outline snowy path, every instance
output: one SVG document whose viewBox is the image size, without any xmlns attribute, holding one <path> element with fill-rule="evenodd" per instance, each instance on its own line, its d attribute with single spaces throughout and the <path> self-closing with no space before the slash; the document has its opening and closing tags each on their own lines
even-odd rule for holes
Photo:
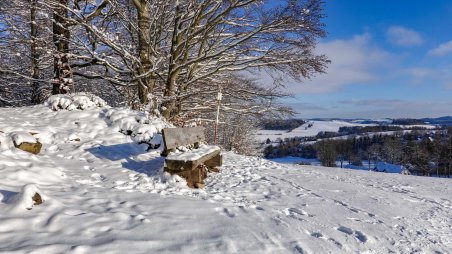
<svg viewBox="0 0 452 254">
<path fill-rule="evenodd" d="M 0 131 L 7 133 L 14 131 L 38 131 L 45 142 L 41 155 L 33 155 L 14 149 L 0 149 L 0 253 L 190 253 L 405 253 L 450 253 L 452 249 L 452 183 L 450 179 L 419 177 L 341 169 L 277 164 L 266 160 L 226 153 L 221 173 L 210 175 L 205 190 L 193 190 L 182 187 L 175 180 L 162 174 L 163 159 L 155 152 L 145 152 L 145 146 L 137 145 L 128 137 L 111 128 L 97 111 L 78 112 L 77 116 L 70 112 L 49 112 L 42 108 L 25 108 L 21 109 L 0 109 Z M 14 210 L 9 200 L 25 183 L 36 183 L 46 196 L 46 202 L 29 210 Z M 71 134 L 79 137 L 81 141 L 69 141 Z"/>
</svg>

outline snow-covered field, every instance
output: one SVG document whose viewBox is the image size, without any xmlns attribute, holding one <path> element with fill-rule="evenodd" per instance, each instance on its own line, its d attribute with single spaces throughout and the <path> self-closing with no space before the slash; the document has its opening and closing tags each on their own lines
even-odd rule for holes
<svg viewBox="0 0 452 254">
<path fill-rule="evenodd" d="M 133 121 L 146 122 L 132 111 L 94 108 L 83 110 L 53 111 L 44 105 L 31 108 L 0 108 L 0 253 L 290 253 L 448 253 L 452 248 L 452 182 L 448 179 L 409 176 L 320 167 L 284 165 L 253 157 L 247 157 L 226 153 L 220 173 L 209 175 L 204 191 L 189 189 L 172 177 L 162 172 L 163 160 L 158 150 L 146 152 L 147 145 L 137 145 L 136 140 L 153 138 L 153 143 L 158 141 L 158 129 L 166 124 L 154 118 L 148 125 L 133 126 Z M 14 148 L 11 144 L 10 138 L 13 132 L 33 132 L 43 144 L 41 154 L 33 155 Z M 31 208 L 29 199 L 34 192 L 41 193 L 45 203 Z M 120 128 L 134 128 L 137 135 L 133 138 L 120 133 Z"/>
<path fill-rule="evenodd" d="M 312 165 L 313 166 L 320 166 L 321 164 L 320 160 L 316 159 L 311 159 L 300 157 L 286 156 L 288 157 L 284 157 L 270 158 L 268 160 L 278 163 L 285 164 L 299 164 L 303 163 Z"/>
<path fill-rule="evenodd" d="M 283 140 L 286 138 L 301 137 L 307 137 L 316 136 L 320 132 L 338 132 L 340 127 L 367 126 L 375 126 L 375 124 L 364 124 L 356 122 L 351 122 L 336 120 L 323 121 L 315 120 L 309 120 L 308 122 L 297 128 L 291 131 L 285 130 L 260 130 L 255 134 L 255 139 L 260 142 L 265 142 L 268 137 L 271 141 L 275 141 L 279 138 Z M 398 127 L 407 128 L 411 128 L 420 127 L 428 129 L 433 129 L 437 127 L 433 125 L 393 125 Z M 369 135 L 379 134 L 382 135 L 391 135 L 395 133 L 394 131 L 388 131 L 386 132 L 378 132 L 370 133 Z M 341 137 L 337 137 L 332 139 L 345 139 L 351 136 L 343 136 Z M 308 124 L 312 124 L 312 127 L 308 128 Z M 407 129 L 405 132 L 409 132 Z M 353 135 L 356 136 L 361 136 L 359 135 Z"/>
<path fill-rule="evenodd" d="M 400 174 L 402 171 L 402 167 L 403 166 L 384 162 L 376 162 L 378 163 L 371 162 L 369 165 L 367 160 L 362 161 L 362 166 L 357 166 L 350 164 L 346 161 L 342 161 L 342 167 L 347 169 L 364 170 L 369 171 L 369 169 L 380 172 L 385 173 L 395 173 Z M 311 159 L 300 157 L 296 157 L 288 156 L 286 157 L 271 158 L 267 160 L 269 160 L 277 163 L 288 164 L 301 164 L 313 166 L 321 166 L 321 162 L 317 159 Z M 336 167 L 340 167 L 341 163 L 340 161 L 336 161 Z"/>
<path fill-rule="evenodd" d="M 343 121 L 336 120 L 328 121 L 309 120 L 308 122 L 297 128 L 291 131 L 277 130 L 259 130 L 255 136 L 258 141 L 266 141 L 268 137 L 270 140 L 274 141 L 278 138 L 281 138 L 283 141 L 285 138 L 298 137 L 303 137 L 316 136 L 320 131 L 329 132 L 337 132 L 340 127 L 365 126 L 374 126 L 374 124 L 368 124 L 354 123 Z M 308 128 L 308 124 L 312 124 L 312 127 Z"/>
</svg>

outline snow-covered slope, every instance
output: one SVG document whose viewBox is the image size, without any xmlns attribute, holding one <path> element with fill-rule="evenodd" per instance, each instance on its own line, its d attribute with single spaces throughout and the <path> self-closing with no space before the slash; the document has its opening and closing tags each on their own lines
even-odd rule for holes
<svg viewBox="0 0 452 254">
<path fill-rule="evenodd" d="M 311 120 L 299 127 L 289 132 L 288 131 L 272 130 L 261 130 L 257 132 L 256 139 L 260 141 L 264 141 L 268 138 L 273 141 L 279 138 L 283 139 L 287 138 L 296 137 L 306 137 L 318 135 L 317 134 L 322 131 L 325 132 L 337 132 L 340 127 L 363 126 L 373 126 L 373 124 L 350 123 L 350 122 L 336 120 L 326 121 Z M 313 127 L 308 127 L 311 123 Z"/>
<path fill-rule="evenodd" d="M 316 136 L 320 132 L 338 132 L 340 127 L 367 126 L 375 126 L 375 124 L 365 124 L 357 122 L 351 122 L 336 120 L 328 120 L 323 121 L 315 120 L 311 120 L 301 126 L 290 131 L 286 130 L 260 130 L 256 133 L 255 138 L 257 141 L 264 142 L 269 138 L 272 142 L 279 138 L 283 140 L 286 138 L 301 137 L 305 137 Z M 392 125 L 404 128 L 417 128 L 435 129 L 436 127 L 435 125 Z M 389 131 L 385 132 L 377 132 L 369 133 L 369 135 L 377 134 L 386 135 L 392 135 L 395 131 Z M 349 136 L 343 136 L 341 137 L 337 137 L 337 139 L 347 138 Z M 409 133 L 409 130 L 404 131 Z M 307 126 L 312 125 L 311 128 Z"/>
<path fill-rule="evenodd" d="M 124 116 L 120 122 L 107 119 L 105 109 L 95 108 L 84 111 L 53 111 L 43 105 L 30 108 L 0 109 L 0 253 L 233 253 L 414 253 L 448 253 L 452 248 L 452 187 L 450 179 L 428 178 L 330 168 L 284 165 L 253 157 L 245 157 L 226 152 L 221 173 L 209 175 L 205 190 L 194 190 L 184 187 L 177 177 L 171 177 L 162 172 L 163 160 L 157 151 L 146 152 L 147 145 L 137 145 L 136 139 L 119 132 L 120 123 L 128 122 Z M 33 155 L 16 149 L 7 143 L 13 131 L 34 132 L 43 144 L 41 154 Z M 45 202 L 29 210 L 22 201 L 38 190 Z M 163 123 L 154 119 L 150 125 L 156 128 Z"/>
</svg>

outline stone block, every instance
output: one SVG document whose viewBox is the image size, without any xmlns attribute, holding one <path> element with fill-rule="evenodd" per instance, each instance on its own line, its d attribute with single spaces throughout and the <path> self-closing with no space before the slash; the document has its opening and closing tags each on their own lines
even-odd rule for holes
<svg viewBox="0 0 452 254">
<path fill-rule="evenodd" d="M 22 143 L 18 145 L 14 143 L 15 147 L 24 151 L 34 154 L 39 154 L 40 151 L 42 147 L 42 144 L 38 142 L 34 143 L 22 142 L 24 143 Z"/>
</svg>

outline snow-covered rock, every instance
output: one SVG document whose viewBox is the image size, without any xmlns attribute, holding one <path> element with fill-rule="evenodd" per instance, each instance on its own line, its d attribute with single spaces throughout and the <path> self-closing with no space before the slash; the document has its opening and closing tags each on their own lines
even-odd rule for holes
<svg viewBox="0 0 452 254">
<path fill-rule="evenodd" d="M 8 204 L 7 210 L 10 212 L 20 212 L 26 210 L 31 210 L 35 205 L 39 205 L 47 199 L 47 198 L 41 191 L 36 184 L 27 184 L 21 188 L 20 192 L 11 197 L 7 201 L 7 206 Z"/>
<path fill-rule="evenodd" d="M 30 153 L 37 154 L 40 152 L 42 145 L 32 134 L 25 132 L 14 132 L 10 134 L 10 135 L 13 141 L 15 147 L 22 150 Z"/>
<path fill-rule="evenodd" d="M 27 132 L 13 132 L 9 134 L 15 144 L 18 145 L 19 145 L 26 142 L 27 143 L 36 143 L 37 141 L 35 137 L 29 133 Z"/>
</svg>

